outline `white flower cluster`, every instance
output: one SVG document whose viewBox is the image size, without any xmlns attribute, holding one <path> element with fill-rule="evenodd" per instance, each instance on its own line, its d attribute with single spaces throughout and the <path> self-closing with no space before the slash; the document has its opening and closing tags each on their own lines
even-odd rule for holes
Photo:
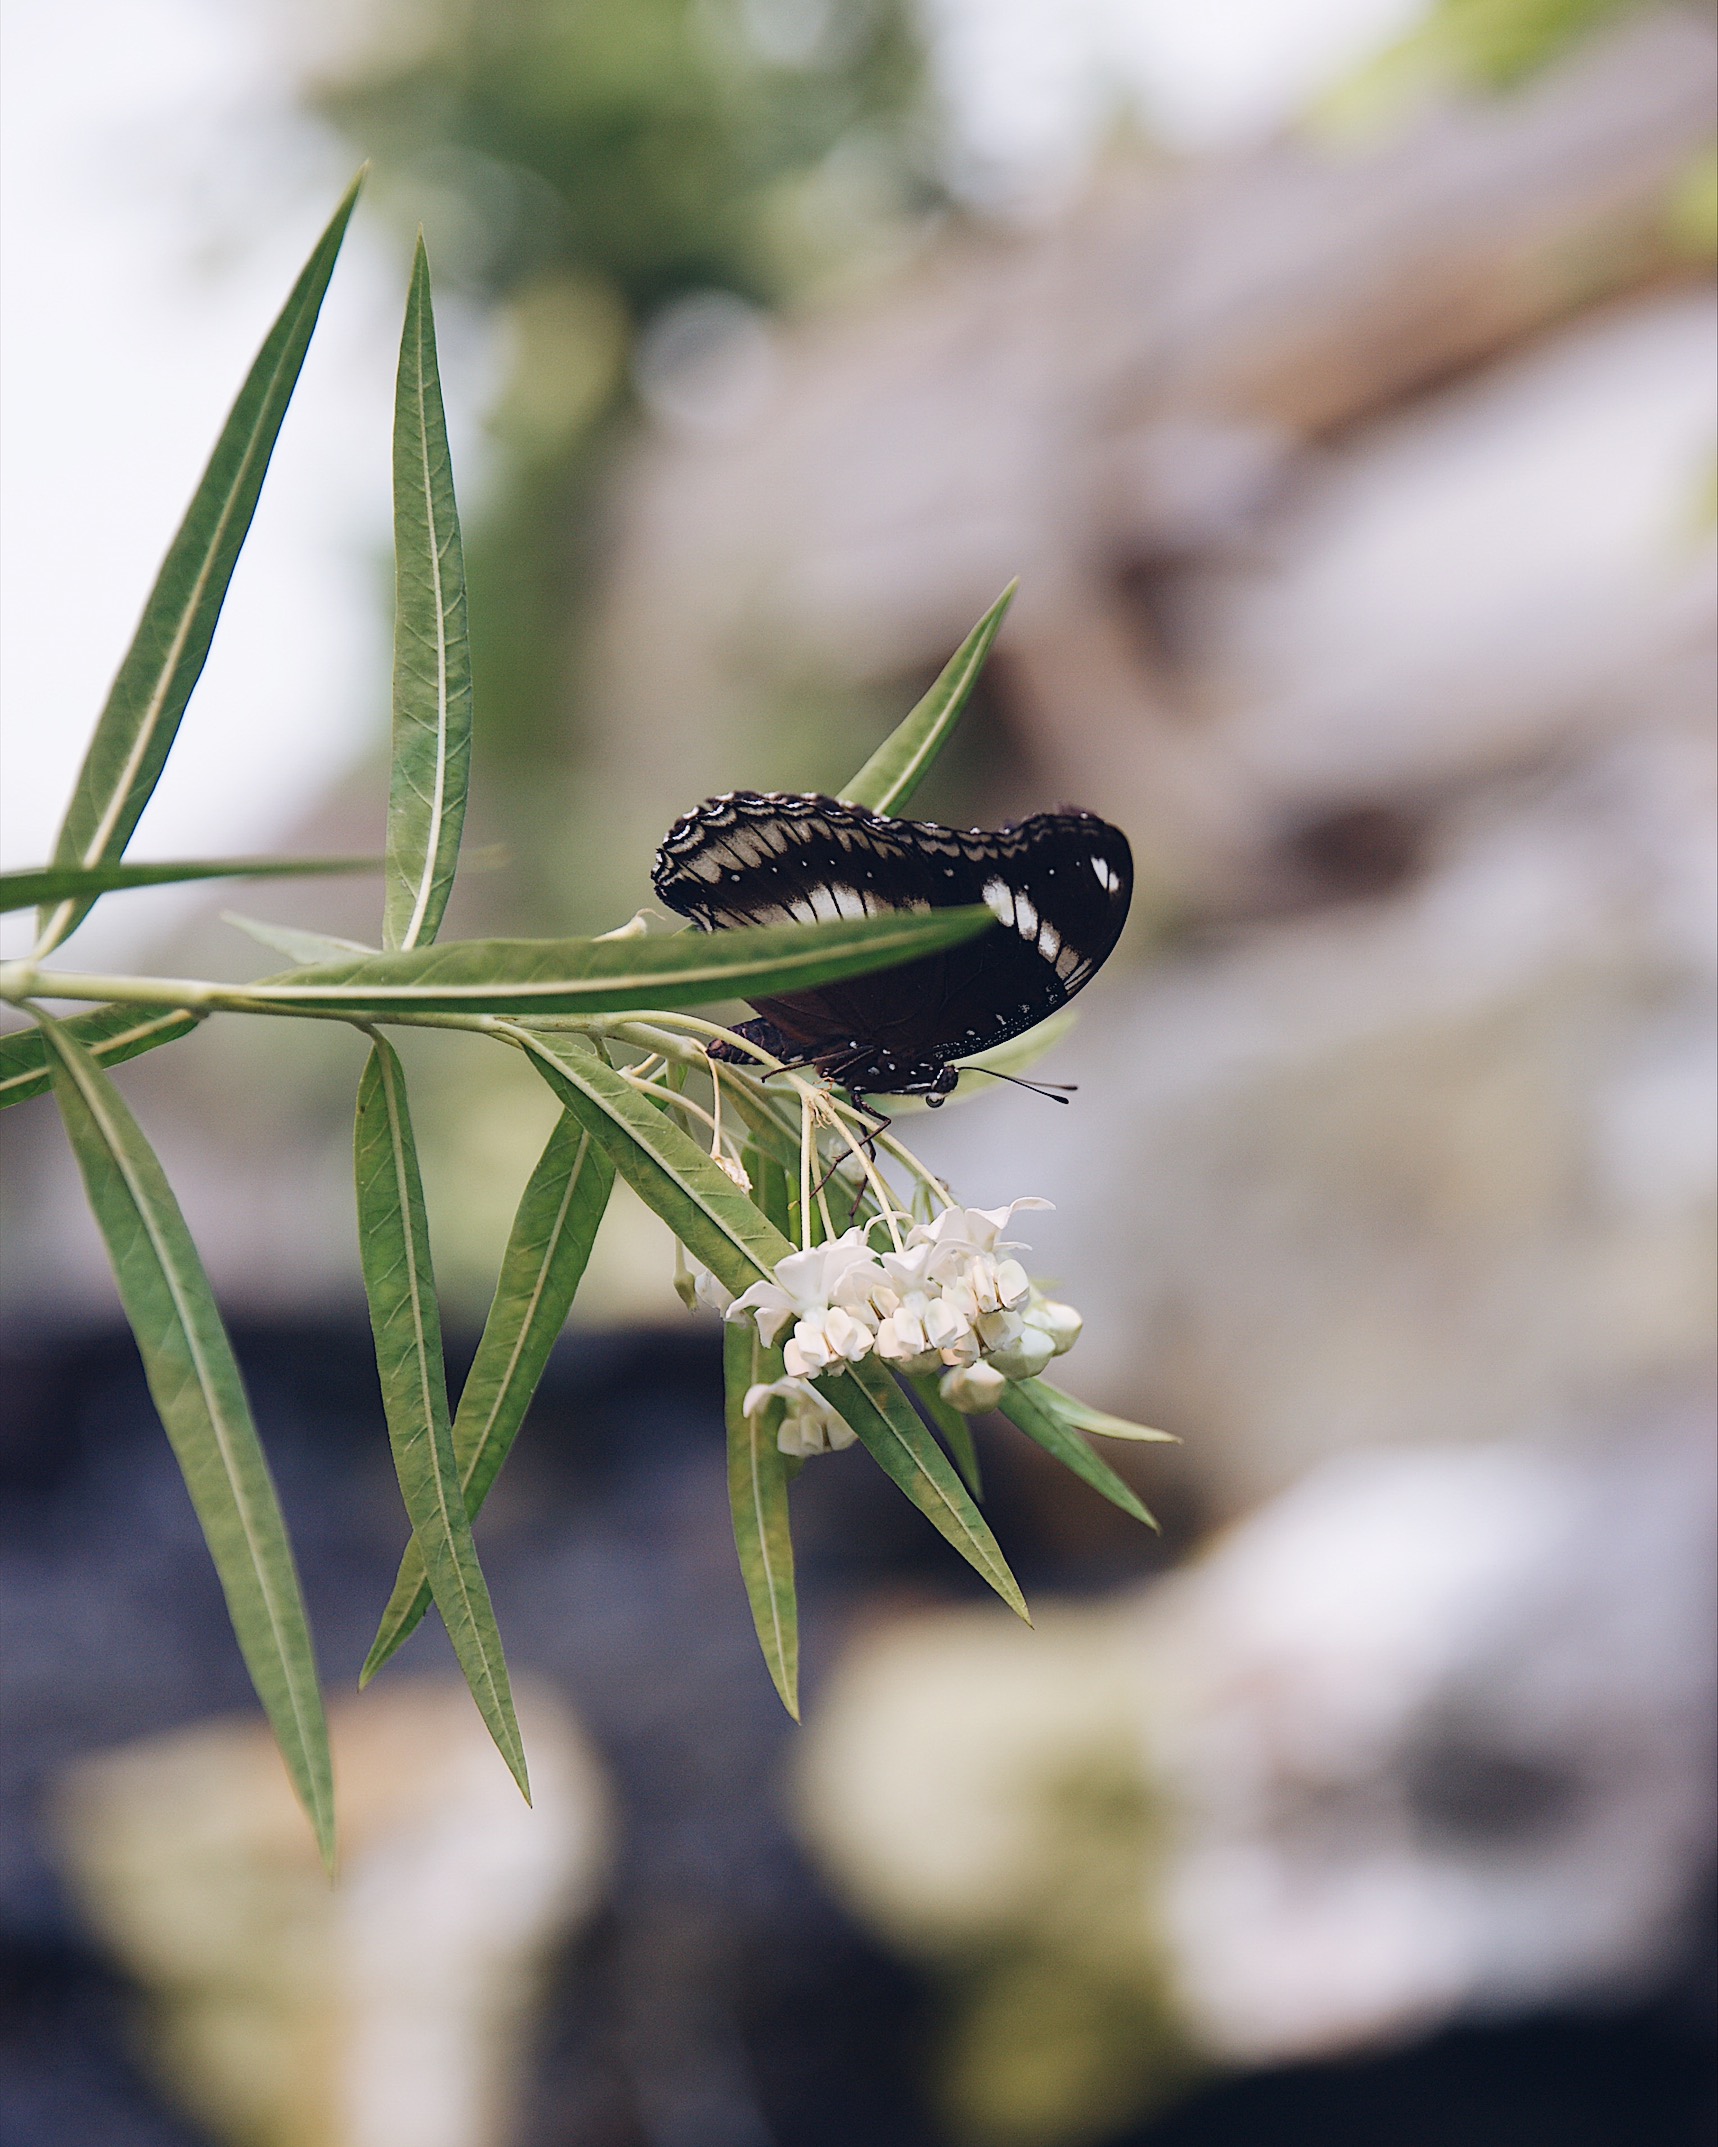
<svg viewBox="0 0 1718 2147">
<path fill-rule="evenodd" d="M 849 1444 L 853 1434 L 809 1383 L 819 1373 L 859 1362 L 872 1353 L 904 1375 L 941 1374 L 939 1392 L 953 1407 L 971 1415 L 996 1407 L 1009 1381 L 1034 1377 L 1077 1340 L 1083 1322 L 1074 1308 L 1043 1298 L 1013 1254 L 1024 1247 L 1001 1236 L 1016 1211 L 1051 1205 L 1031 1197 L 994 1210 L 951 1207 L 930 1224 L 912 1225 L 901 1243 L 879 1254 L 869 1241 L 879 1219 L 779 1261 L 773 1280 L 759 1281 L 731 1302 L 710 1277 L 700 1277 L 697 1294 L 732 1320 L 753 1319 L 766 1346 L 792 1327 L 783 1346 L 784 1379 L 749 1389 L 743 1404 L 750 1416 L 778 1397 L 788 1404 L 777 1442 L 785 1453 L 809 1454 Z"/>
</svg>

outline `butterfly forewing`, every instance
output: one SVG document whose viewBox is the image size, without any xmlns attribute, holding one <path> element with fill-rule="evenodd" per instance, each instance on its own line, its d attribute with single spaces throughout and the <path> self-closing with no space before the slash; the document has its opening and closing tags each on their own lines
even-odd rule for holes
<svg viewBox="0 0 1718 2147">
<path fill-rule="evenodd" d="M 803 1058 L 858 1093 L 930 1090 L 947 1064 L 989 1048 L 1041 1022 L 1081 988 L 1111 951 L 1125 921 L 1132 888 L 1131 854 L 1122 831 L 1084 811 L 1050 812 L 992 833 L 889 819 L 830 797 L 736 793 L 708 800 L 675 824 L 658 852 L 653 883 L 664 902 L 705 929 L 853 917 L 986 903 L 999 928 L 934 957 L 813 991 L 755 1003 Z"/>
</svg>

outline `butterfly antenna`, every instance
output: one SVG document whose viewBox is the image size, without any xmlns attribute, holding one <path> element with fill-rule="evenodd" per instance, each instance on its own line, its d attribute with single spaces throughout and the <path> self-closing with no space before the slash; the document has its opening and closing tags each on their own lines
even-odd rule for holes
<svg viewBox="0 0 1718 2147">
<path fill-rule="evenodd" d="M 1037 1082 L 989 1068 L 975 1069 L 991 1078 L 1000 1079 L 1061 1104 L 1066 1105 L 1071 1095 L 1078 1092 L 1078 1084 L 1061 1084 Z"/>
</svg>

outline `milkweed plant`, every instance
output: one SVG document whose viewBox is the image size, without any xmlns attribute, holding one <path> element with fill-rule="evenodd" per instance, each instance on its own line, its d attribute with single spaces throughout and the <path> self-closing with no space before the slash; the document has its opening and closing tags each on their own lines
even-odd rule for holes
<svg viewBox="0 0 1718 2147">
<path fill-rule="evenodd" d="M 527 1772 L 501 1643 L 472 1531 L 570 1309 L 618 1175 L 675 1234 L 681 1295 L 723 1314 L 728 1481 L 739 1559 L 763 1656 L 785 1706 L 797 1715 L 797 1625 L 788 1485 L 806 1459 L 856 1442 L 1021 1617 L 1025 1601 L 983 1516 L 969 1415 L 993 1409 L 1130 1515 L 1151 1516 L 1084 1436 L 1162 1437 L 1088 1408 L 1040 1376 L 1079 1336 L 1080 1315 L 1040 1293 L 1019 1261 L 1014 1219 L 1042 1201 L 969 1209 L 872 1112 L 690 1008 L 815 986 L 924 957 L 994 926 L 983 906 L 653 937 L 641 917 L 597 938 L 436 941 L 455 873 L 468 786 L 472 709 L 466 590 L 422 239 L 414 257 L 397 378 L 393 449 L 396 597 L 391 768 L 384 858 L 123 863 L 202 667 L 358 193 L 354 183 L 318 243 L 249 371 L 158 575 L 95 729 L 49 866 L 3 875 L 5 908 L 37 910 L 33 951 L 0 969 L 0 995 L 32 1020 L 0 1038 L 0 1103 L 54 1092 L 156 1404 L 180 1464 L 247 1667 L 330 1868 L 336 1822 L 323 1702 L 295 1559 L 234 1353 L 179 1203 L 108 1069 L 188 1036 L 211 1014 L 348 1022 L 368 1041 L 356 1104 L 355 1167 L 359 1248 L 392 1453 L 412 1534 L 359 1682 L 386 1663 L 434 1604 L 495 1743 L 527 1796 Z M 423 1191 L 403 1067 L 384 1031 L 398 1026 L 475 1032 L 525 1056 L 562 1108 L 518 1207 L 481 1340 L 456 1407 L 450 1407 Z M 145 884 L 363 870 L 385 877 L 380 947 L 254 925 L 295 967 L 249 984 L 77 973 L 47 965 L 103 895 Z M 1005 612 L 1006 592 L 842 796 L 884 815 L 903 808 L 958 719 Z M 1024 1060 L 1023 1038 L 963 1070 L 962 1090 Z M 706 1045 L 737 1045 L 748 1064 L 715 1063 Z"/>
</svg>

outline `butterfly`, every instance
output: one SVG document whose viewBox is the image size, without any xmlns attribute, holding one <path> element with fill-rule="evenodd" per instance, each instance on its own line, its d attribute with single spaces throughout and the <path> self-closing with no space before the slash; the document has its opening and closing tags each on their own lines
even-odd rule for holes
<svg viewBox="0 0 1718 2147">
<path fill-rule="evenodd" d="M 958 1062 L 1043 1022 L 1088 982 L 1117 943 L 1131 900 L 1134 867 L 1125 834 L 1093 813 L 1069 809 L 1037 815 L 992 832 L 889 818 L 830 796 L 737 791 L 708 799 L 676 821 L 656 853 L 652 882 L 662 902 L 703 929 L 853 918 L 985 903 L 1001 927 L 927 958 L 830 985 L 754 1001 L 761 1018 L 738 1031 L 787 1063 L 810 1065 L 862 1105 L 867 1094 L 917 1094 L 938 1106 L 955 1087 Z M 753 1064 L 737 1047 L 717 1042 L 712 1057 Z"/>
</svg>

